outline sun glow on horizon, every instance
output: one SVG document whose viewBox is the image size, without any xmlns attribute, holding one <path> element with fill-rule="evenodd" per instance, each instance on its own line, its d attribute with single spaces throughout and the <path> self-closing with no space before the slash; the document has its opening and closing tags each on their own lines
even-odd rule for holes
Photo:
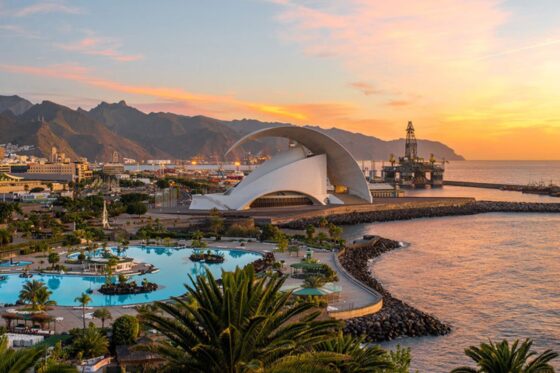
<svg viewBox="0 0 560 373">
<path fill-rule="evenodd" d="M 124 4 L 112 5 L 134 13 L 135 17 L 120 19 L 119 12 L 106 15 L 98 4 L 88 3 L 81 7 L 34 7 L 32 11 L 14 4 L 0 11 L 1 46 L 8 51 L 0 66 L 4 94 L 19 94 L 84 108 L 98 101 L 125 99 L 144 111 L 169 111 L 187 115 L 203 115 L 223 119 L 247 118 L 340 128 L 386 139 L 401 138 L 407 120 L 413 120 L 421 137 L 443 142 L 469 159 L 560 159 L 560 114 L 557 87 L 560 82 L 560 31 L 555 21 L 560 11 L 551 5 L 516 4 L 495 0 L 443 0 L 376 2 L 357 0 L 334 0 L 327 2 L 283 0 L 244 5 L 245 14 L 232 4 L 224 3 L 230 12 L 227 25 L 220 15 L 213 15 L 218 22 L 209 25 L 206 5 L 172 2 L 156 9 L 141 3 L 132 10 Z M 138 20 L 148 17 L 165 23 L 170 30 L 144 30 Z M 38 16 L 62 24 L 65 28 L 45 28 L 36 22 Z M 121 23 L 134 33 L 118 32 L 114 22 Z M 183 14 L 190 22 L 178 22 L 177 14 Z M 249 28 L 245 15 L 254 13 Z M 107 22 L 98 23 L 102 13 Z M 38 57 L 29 59 L 30 50 Z M 182 43 L 190 48 L 175 48 Z"/>
</svg>

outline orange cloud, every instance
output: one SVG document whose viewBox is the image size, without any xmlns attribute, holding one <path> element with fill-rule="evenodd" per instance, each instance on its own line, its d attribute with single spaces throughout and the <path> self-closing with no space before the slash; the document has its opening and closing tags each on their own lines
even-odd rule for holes
<svg viewBox="0 0 560 373">
<path fill-rule="evenodd" d="M 512 37 L 503 31 L 505 26 L 522 30 L 525 24 L 514 24 L 521 20 L 499 0 L 429 0 L 421 1 L 403 0 L 381 1 L 353 0 L 333 0 L 326 2 L 304 2 L 293 0 L 275 0 L 279 10 L 277 19 L 282 25 L 280 37 L 298 46 L 310 57 L 329 58 L 339 62 L 356 80 L 351 86 L 367 95 L 369 86 L 361 82 L 374 81 L 376 90 L 382 93 L 367 100 L 360 100 L 350 120 L 356 125 L 356 117 L 376 117 L 390 123 L 405 123 L 409 119 L 414 120 L 422 136 L 444 141 L 469 158 L 487 157 L 493 147 L 478 148 L 471 143 L 476 138 L 488 139 L 505 138 L 518 141 L 514 144 L 500 143 L 503 148 L 516 149 L 519 158 L 560 158 L 560 147 L 553 154 L 552 146 L 545 151 L 530 141 L 523 142 L 523 134 L 530 133 L 530 127 L 540 139 L 553 128 L 560 133 L 560 109 L 556 106 L 560 95 L 556 87 L 560 78 L 559 57 L 560 30 L 535 30 L 529 33 L 513 33 Z M 390 137 L 400 136 L 401 125 L 386 130 Z M 495 149 L 498 159 L 510 155 L 506 149 Z M 363 132 L 378 135 L 364 122 Z"/>
<path fill-rule="evenodd" d="M 246 101 L 227 96 L 213 95 L 194 93 L 177 88 L 159 87 L 126 84 L 93 76 L 90 70 L 81 66 L 69 65 L 56 65 L 45 67 L 10 65 L 0 65 L 0 69 L 9 72 L 76 81 L 84 84 L 117 92 L 146 96 L 198 105 L 202 111 L 228 111 L 232 113 L 254 113 L 265 114 L 265 117 L 304 120 L 308 118 L 305 113 L 291 110 L 286 106 L 273 105 Z"/>
<path fill-rule="evenodd" d="M 411 104 L 411 102 L 410 101 L 402 100 L 392 100 L 388 102 L 387 105 L 394 107 L 398 107 L 407 106 Z"/>
<path fill-rule="evenodd" d="M 225 119 L 236 119 L 242 117 L 252 117 L 263 120 L 283 121 L 298 124 L 313 124 L 328 127 L 334 126 L 381 136 L 390 128 L 391 122 L 382 119 L 359 115 L 356 104 L 345 102 L 310 103 L 285 104 L 281 105 L 243 100 L 230 96 L 205 94 L 190 92 L 182 89 L 128 84 L 98 77 L 93 75 L 90 69 L 75 65 L 56 65 L 43 67 L 0 64 L 0 70 L 15 73 L 32 75 L 46 78 L 63 79 L 77 82 L 110 91 L 156 98 L 161 101 L 149 103 L 141 103 L 134 104 L 142 109 L 150 111 L 171 111 L 188 115 L 204 115 L 215 116 Z"/>
</svg>

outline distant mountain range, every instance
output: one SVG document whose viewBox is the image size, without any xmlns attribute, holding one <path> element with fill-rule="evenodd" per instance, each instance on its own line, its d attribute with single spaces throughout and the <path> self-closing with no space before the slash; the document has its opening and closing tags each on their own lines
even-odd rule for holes
<svg viewBox="0 0 560 373">
<path fill-rule="evenodd" d="M 126 157 L 138 160 L 155 159 L 187 159 L 197 156 L 214 160 L 223 160 L 223 155 L 230 146 L 241 137 L 258 129 L 287 124 L 262 122 L 248 119 L 227 121 L 201 116 L 187 116 L 164 112 L 146 114 L 122 101 L 111 104 L 103 102 L 89 111 L 80 108 L 76 110 L 48 101 L 33 105 L 27 100 L 18 96 L 0 96 L 0 142 L 35 146 L 35 155 L 48 156 L 53 145 L 72 158 L 83 156 L 95 161 L 109 161 L 114 150 Z M 385 141 L 377 138 L 336 128 L 327 129 L 311 127 L 327 134 L 341 143 L 358 159 L 388 159 L 390 154 L 401 155 L 404 151 L 404 139 Z M 432 153 L 438 158 L 450 160 L 463 160 L 453 149 L 439 142 L 426 140 L 418 140 L 419 155 L 427 158 Z M 271 154 L 286 147 L 286 140 L 270 138 L 249 143 L 240 148 L 234 156 L 241 157 L 244 152 Z"/>
</svg>

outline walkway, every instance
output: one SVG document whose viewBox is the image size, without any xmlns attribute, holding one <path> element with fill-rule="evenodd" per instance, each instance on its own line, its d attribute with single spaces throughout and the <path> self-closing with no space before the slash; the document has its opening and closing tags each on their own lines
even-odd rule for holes
<svg viewBox="0 0 560 373">
<path fill-rule="evenodd" d="M 330 302 L 329 306 L 334 307 L 340 311 L 362 308 L 376 304 L 380 301 L 379 295 L 366 288 L 354 279 L 336 263 L 335 254 L 329 251 L 314 249 L 313 256 L 321 262 L 327 264 L 337 272 L 339 279 L 337 283 L 342 289 L 339 298 Z M 52 317 L 64 319 L 57 323 L 56 329 L 58 333 L 82 326 L 82 310 L 78 308 L 57 306 L 48 311 Z M 251 242 L 245 242 L 245 246 L 240 246 L 240 242 L 236 240 L 227 241 L 227 239 L 217 242 L 211 240 L 207 241 L 209 248 L 241 249 L 259 252 L 273 251 L 277 246 L 271 243 Z M 290 265 L 301 261 L 305 251 L 300 251 L 299 256 L 288 253 L 274 252 L 276 259 L 285 261 L 283 272 L 287 274 L 291 272 Z M 111 312 L 113 320 L 125 314 L 133 315 L 137 313 L 135 309 L 128 306 L 105 307 Z M 301 285 L 304 280 L 288 277 L 285 283 L 287 285 Z M 19 257 L 18 260 L 31 259 L 37 261 L 37 254 L 25 257 Z M 97 326 L 101 326 L 101 321 L 96 319 L 86 319 L 86 323 L 94 322 Z M 86 309 L 86 313 L 92 313 L 96 308 Z M 105 325 L 110 325 L 112 320 L 108 320 Z M 131 242 L 130 245 L 139 244 L 139 242 Z M 0 307 L 0 313 L 6 310 Z M 32 267 L 38 266 L 35 263 Z"/>
</svg>

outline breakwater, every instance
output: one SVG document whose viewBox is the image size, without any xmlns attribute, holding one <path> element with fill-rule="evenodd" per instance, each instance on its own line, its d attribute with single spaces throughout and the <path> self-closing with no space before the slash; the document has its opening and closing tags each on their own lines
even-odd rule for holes
<svg viewBox="0 0 560 373">
<path fill-rule="evenodd" d="M 465 215 L 496 212 L 507 213 L 560 213 L 560 203 L 505 202 L 485 201 L 473 201 L 465 203 L 437 206 L 422 206 L 416 207 L 404 206 L 402 209 L 397 207 L 393 209 L 362 211 L 352 211 L 324 216 L 329 222 L 340 225 L 348 225 L 366 223 L 391 221 L 435 217 Z M 281 224 L 282 227 L 294 229 L 303 229 L 309 225 L 318 225 L 321 221 L 322 217 L 313 217 L 297 219 Z"/>
<path fill-rule="evenodd" d="M 383 307 L 378 313 L 346 320 L 345 332 L 355 335 L 365 336 L 367 342 L 377 342 L 391 340 L 398 337 L 405 336 L 411 337 L 433 335 L 431 336 L 444 335 L 451 331 L 450 326 L 440 321 L 435 317 L 416 309 L 402 301 L 393 297 L 371 274 L 369 270 L 369 261 L 384 253 L 401 247 L 398 242 L 378 237 L 374 237 L 365 243 L 346 248 L 339 254 L 340 263 L 350 274 L 367 286 L 378 292 L 383 298 Z"/>
<path fill-rule="evenodd" d="M 495 189 L 502 190 L 521 191 L 525 186 L 517 184 L 505 184 L 493 183 L 477 182 L 461 181 L 457 181 L 445 180 L 443 183 L 444 185 L 453 186 L 471 187 L 476 188 Z"/>
</svg>

